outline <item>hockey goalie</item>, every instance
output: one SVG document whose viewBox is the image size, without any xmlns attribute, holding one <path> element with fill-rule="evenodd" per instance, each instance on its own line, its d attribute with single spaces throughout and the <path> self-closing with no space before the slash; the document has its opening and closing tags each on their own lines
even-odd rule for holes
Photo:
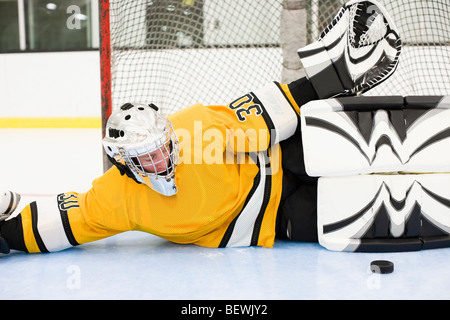
<svg viewBox="0 0 450 320">
<path fill-rule="evenodd" d="M 16 209 L 21 196 L 8 190 L 0 194 L 0 252 L 9 253 L 11 249 L 27 252 L 55 252 L 131 230 L 147 232 L 177 243 L 186 243 L 210 247 L 257 246 L 272 247 L 276 237 L 298 241 L 317 241 L 331 250 L 361 250 L 384 251 L 413 250 L 447 245 L 449 222 L 445 211 L 450 198 L 445 186 L 450 181 L 447 175 L 433 173 L 450 171 L 446 165 L 450 162 L 444 151 L 449 143 L 446 125 L 449 121 L 447 97 L 417 102 L 402 97 L 373 100 L 357 97 L 387 79 L 396 70 L 401 50 L 401 40 L 394 22 L 382 6 L 375 1 L 350 1 L 344 5 L 317 41 L 297 51 L 308 76 L 286 84 L 274 82 L 238 97 L 226 105 L 205 106 L 198 104 L 186 108 L 168 117 L 163 117 L 153 103 L 126 102 L 109 117 L 103 147 L 114 166 L 93 182 L 91 189 L 85 193 L 70 191 L 27 204 L 19 213 Z M 388 175 L 374 174 L 382 172 L 397 173 Z"/>
</svg>

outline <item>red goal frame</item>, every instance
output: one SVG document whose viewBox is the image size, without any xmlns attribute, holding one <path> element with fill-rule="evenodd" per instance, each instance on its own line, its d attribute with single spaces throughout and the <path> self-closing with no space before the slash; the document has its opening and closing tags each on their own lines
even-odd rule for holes
<svg viewBox="0 0 450 320">
<path fill-rule="evenodd" d="M 109 5 L 109 0 L 99 0 L 99 5 L 100 43 L 100 54 L 101 98 L 101 114 L 102 134 L 102 138 L 104 138 L 105 134 L 106 123 L 112 111 L 111 84 L 111 47 Z M 104 154 L 103 159 L 104 170 L 106 171 L 111 165 Z"/>
</svg>

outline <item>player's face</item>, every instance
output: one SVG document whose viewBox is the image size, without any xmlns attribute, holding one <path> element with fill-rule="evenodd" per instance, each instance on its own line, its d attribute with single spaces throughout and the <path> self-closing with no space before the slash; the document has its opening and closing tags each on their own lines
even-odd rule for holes
<svg viewBox="0 0 450 320">
<path fill-rule="evenodd" d="M 151 173 L 161 173 L 166 171 L 168 167 L 169 163 L 169 148 L 164 146 L 159 149 L 153 151 L 147 154 L 138 157 L 139 160 L 145 171 Z"/>
</svg>

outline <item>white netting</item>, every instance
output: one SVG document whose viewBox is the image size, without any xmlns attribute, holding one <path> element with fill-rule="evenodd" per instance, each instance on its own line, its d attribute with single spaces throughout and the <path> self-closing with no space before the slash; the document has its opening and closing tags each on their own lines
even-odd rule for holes
<svg viewBox="0 0 450 320">
<path fill-rule="evenodd" d="M 154 0 L 142 1 L 110 0 L 112 79 L 112 97 L 113 109 L 128 101 L 154 102 L 167 114 L 197 102 L 205 104 L 226 104 L 235 97 L 262 86 L 272 80 L 280 81 L 283 61 L 279 30 L 295 33 L 305 31 L 279 27 L 283 6 L 288 2 L 300 4 L 292 7 L 305 12 L 306 43 L 312 42 L 337 13 L 343 2 L 338 0 L 313 0 L 309 1 L 283 0 Z M 392 16 L 402 37 L 403 48 L 397 72 L 390 78 L 366 94 L 372 95 L 450 95 L 450 63 L 449 59 L 450 17 L 448 0 L 380 0 Z"/>
<path fill-rule="evenodd" d="M 110 0 L 110 7 L 112 54 L 112 97 L 113 109 L 128 101 L 154 102 L 166 114 L 199 101 L 204 104 L 225 104 L 236 96 L 263 85 L 269 81 L 279 79 L 282 64 L 279 43 L 279 18 L 281 11 L 281 0 L 269 0 L 247 1 L 238 0 L 216 1 L 170 1 L 166 0 L 140 1 Z"/>
<path fill-rule="evenodd" d="M 424 1 L 420 0 L 394 1 L 385 0 L 379 2 L 384 3 L 386 8 L 391 15 L 397 26 L 402 39 L 403 46 L 397 71 L 386 81 L 367 93 L 367 95 L 450 95 L 450 4 L 448 0 L 432 0 Z"/>
<path fill-rule="evenodd" d="M 350 28 L 349 32 L 350 42 L 359 47 L 365 46 L 373 43 L 377 41 L 382 38 L 386 34 L 387 28 L 386 23 L 382 14 L 375 11 L 370 13 L 370 17 L 367 21 L 368 30 L 359 36 L 358 42 L 355 39 L 355 28 Z M 361 5 L 356 4 L 350 7 L 350 21 L 352 21 L 356 15 L 359 15 L 357 8 Z"/>
</svg>

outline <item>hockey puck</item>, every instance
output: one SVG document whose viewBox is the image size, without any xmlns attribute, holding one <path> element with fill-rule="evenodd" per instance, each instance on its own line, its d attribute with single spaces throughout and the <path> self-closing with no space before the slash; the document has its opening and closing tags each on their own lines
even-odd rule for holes
<svg viewBox="0 0 450 320">
<path fill-rule="evenodd" d="M 394 270 L 394 265 L 391 261 L 383 260 L 375 260 L 370 263 L 370 269 L 373 273 L 386 274 L 392 273 Z"/>
</svg>

